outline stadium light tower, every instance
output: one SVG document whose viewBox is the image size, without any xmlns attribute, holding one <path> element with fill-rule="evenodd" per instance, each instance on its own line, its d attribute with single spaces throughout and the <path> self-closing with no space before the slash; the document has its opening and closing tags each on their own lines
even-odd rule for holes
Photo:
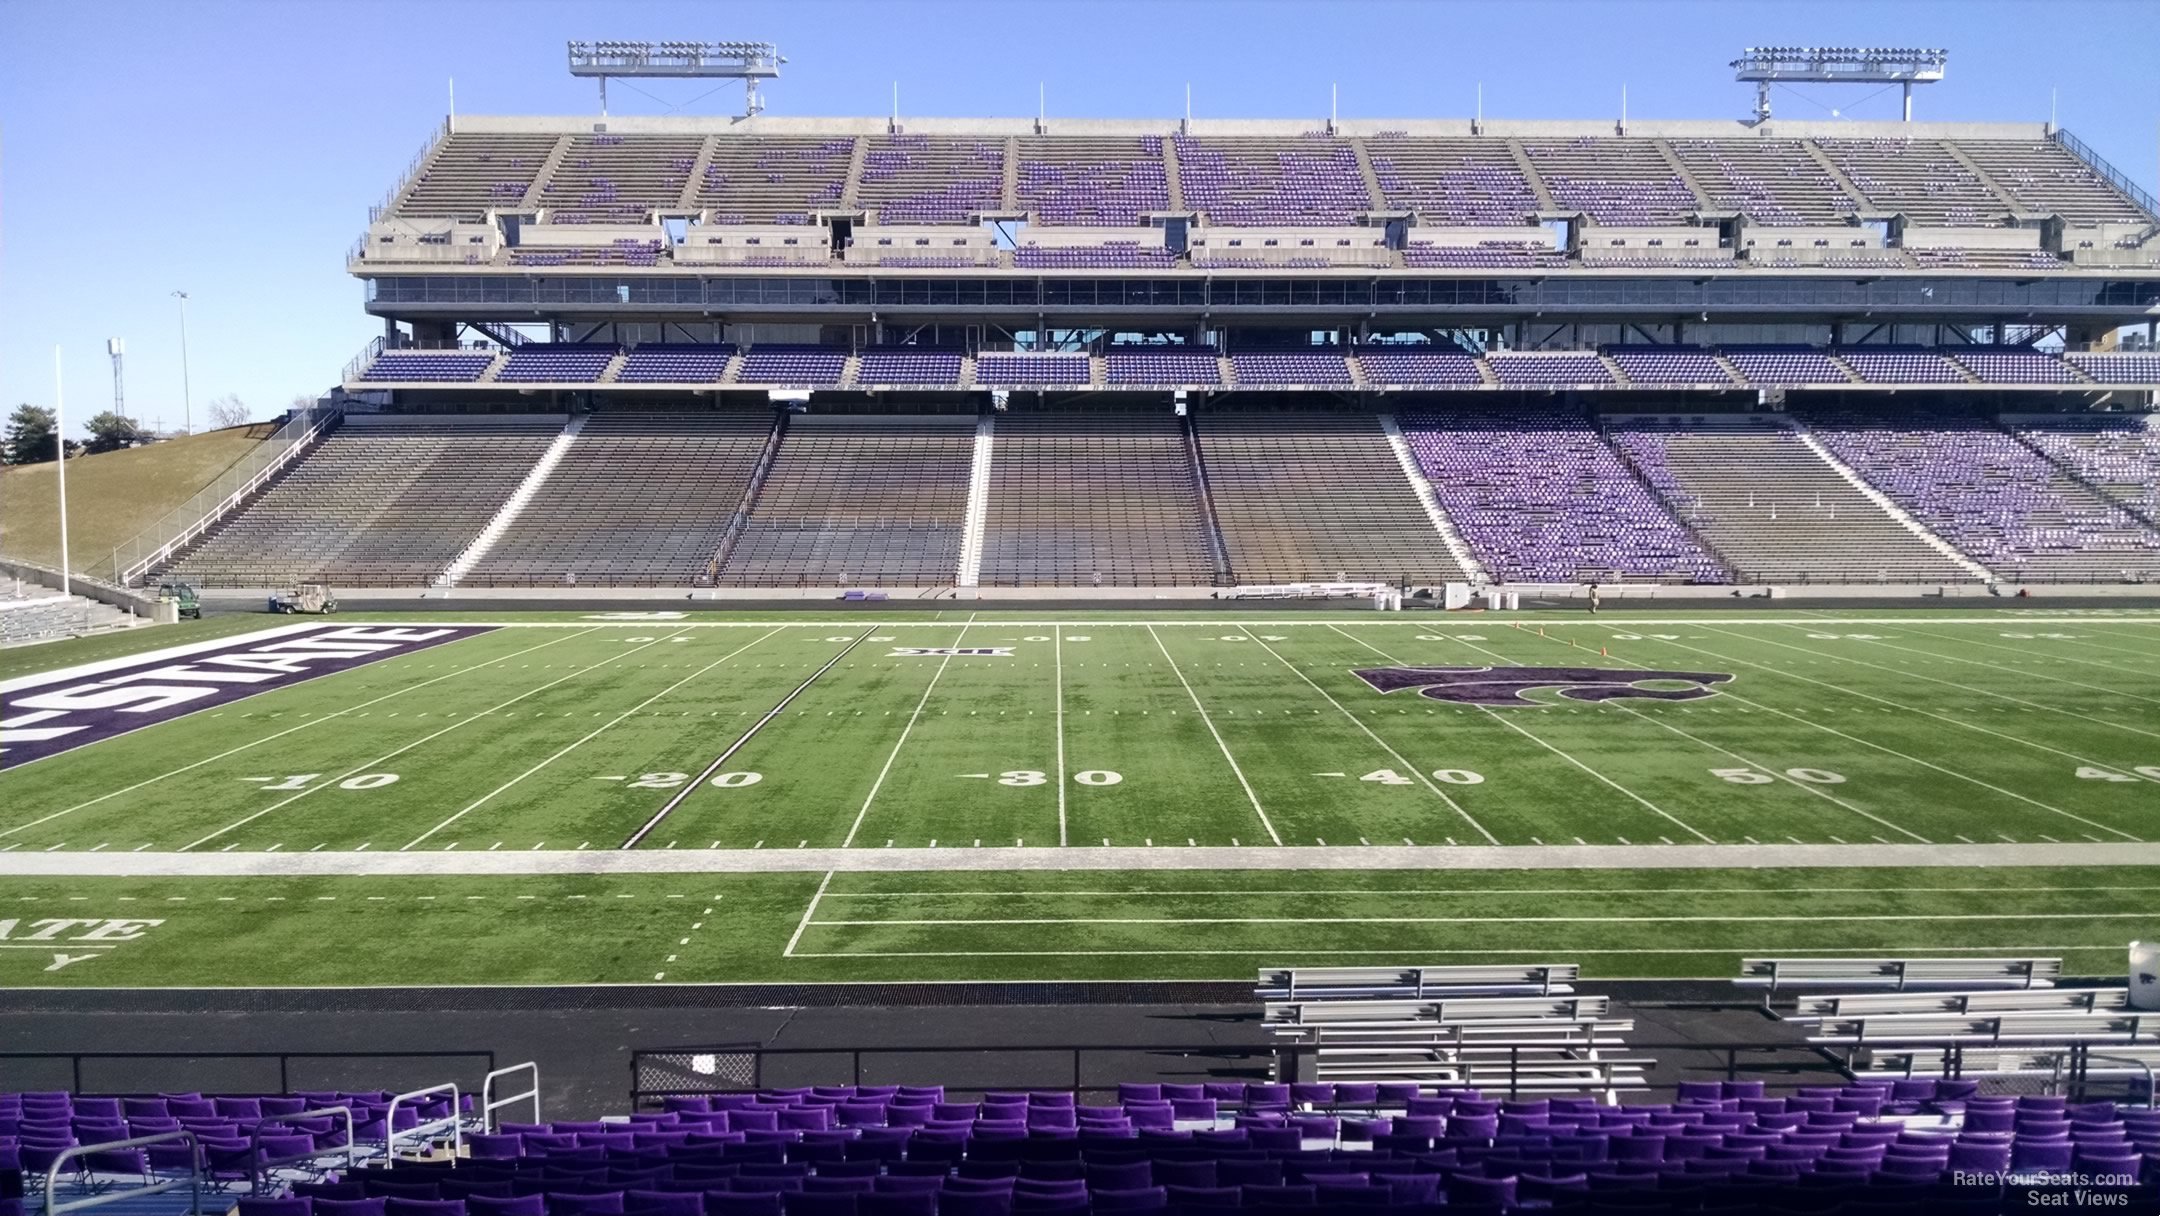
<svg viewBox="0 0 2160 1216">
<path fill-rule="evenodd" d="M 124 342 L 120 337 L 108 338 L 107 346 L 112 366 L 113 388 L 112 413 L 123 417 L 126 415 L 124 390 Z"/>
<path fill-rule="evenodd" d="M 1912 86 L 1941 81 L 1946 69 L 1947 51 L 1937 48 L 1786 47 L 1750 47 L 1731 65 L 1738 81 L 1757 84 L 1756 122 L 1771 118 L 1770 87 L 1785 82 L 1844 84 L 1900 84 L 1903 92 L 1903 121 L 1912 122 Z"/>
<path fill-rule="evenodd" d="M 187 302 L 190 294 L 183 290 L 176 290 L 169 293 L 178 301 L 180 328 L 183 381 L 183 402 L 184 412 L 183 433 L 192 434 L 191 394 L 187 326 Z"/>
<path fill-rule="evenodd" d="M 598 78 L 601 115 L 607 116 L 607 82 L 610 77 L 742 79 L 745 87 L 745 117 L 754 117 L 765 109 L 758 81 L 779 77 L 779 66 L 787 61 L 770 42 L 640 41 L 570 41 L 567 45 L 569 71 L 573 76 Z"/>
</svg>

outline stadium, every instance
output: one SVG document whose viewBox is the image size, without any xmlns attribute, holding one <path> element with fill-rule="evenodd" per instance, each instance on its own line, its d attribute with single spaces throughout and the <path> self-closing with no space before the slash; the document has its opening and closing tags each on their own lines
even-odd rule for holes
<svg viewBox="0 0 2160 1216">
<path fill-rule="evenodd" d="M 404 170 L 322 184 L 361 222 L 342 261 L 374 333 L 327 389 L 273 419 L 80 456 L 58 418 L 55 462 L 10 455 L 0 506 L 0 1216 L 121 1208 L 120 1216 L 833 1216 L 1117 1212 L 2160 1210 L 2160 201 L 2060 124 L 1927 119 L 1938 48 L 1749 47 L 1731 67 L 1756 100 L 1746 119 L 974 118 L 768 114 L 761 89 L 788 62 L 767 42 L 570 42 L 570 74 L 599 81 L 598 113 L 446 116 Z M 742 114 L 611 113 L 608 88 L 665 80 L 742 84 Z M 1787 83 L 1900 90 L 1895 118 L 1788 117 L 1771 100 Z"/>
</svg>

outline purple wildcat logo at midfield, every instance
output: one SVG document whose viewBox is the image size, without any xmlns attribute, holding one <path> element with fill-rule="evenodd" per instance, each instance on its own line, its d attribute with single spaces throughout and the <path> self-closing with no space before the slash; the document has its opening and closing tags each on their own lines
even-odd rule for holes
<svg viewBox="0 0 2160 1216">
<path fill-rule="evenodd" d="M 1709 685 L 1728 683 L 1734 677 L 1721 673 L 1645 670 L 1624 671 L 1589 667 L 1389 667 L 1354 671 L 1355 675 L 1382 694 L 1414 689 L 1424 698 L 1456 704 L 1487 706 L 1535 706 L 1542 703 L 1523 695 L 1537 689 L 1554 689 L 1562 699 L 1589 702 L 1624 699 L 1695 700 L 1717 695 Z M 1651 681 L 1684 682 L 1695 686 L 1682 689 L 1643 688 L 1640 684 Z"/>
<path fill-rule="evenodd" d="M 490 627 L 342 626 L 303 623 L 231 638 L 192 644 L 0 682 L 0 767 L 11 768 L 150 725 L 282 687 L 490 631 Z"/>
</svg>

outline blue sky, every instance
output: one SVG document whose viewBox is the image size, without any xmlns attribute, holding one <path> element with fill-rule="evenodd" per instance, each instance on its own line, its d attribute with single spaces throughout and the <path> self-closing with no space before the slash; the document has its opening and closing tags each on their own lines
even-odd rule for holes
<svg viewBox="0 0 2160 1216">
<path fill-rule="evenodd" d="M 0 81 L 0 408 L 52 399 L 52 346 L 64 346 L 71 416 L 82 418 L 110 403 L 106 337 L 127 340 L 129 413 L 175 426 L 182 412 L 175 288 L 188 289 L 194 402 L 234 392 L 264 417 L 325 386 L 375 332 L 342 261 L 366 217 L 444 115 L 451 78 L 461 113 L 588 113 L 595 90 L 562 70 L 567 38 L 744 38 L 776 41 L 792 61 L 768 93 L 772 114 L 885 114 L 897 79 L 904 114 L 1029 115 L 1044 82 L 1052 115 L 1174 116 L 1190 82 L 1196 116 L 1324 117 L 1334 81 L 1344 117 L 1465 116 L 1482 80 L 1488 117 L 1616 117 L 1625 85 L 1631 118 L 1741 118 L 1752 99 L 1725 66 L 1745 44 L 1945 45 L 1952 52 L 1948 81 L 1920 92 L 1921 119 L 2041 121 L 2058 88 L 2060 121 L 2151 190 L 2160 143 L 2160 25 L 2151 0 L 2025 3 L 1526 2 L 1154 0 L 1150 3 L 737 0 L 728 4 L 455 0 L 0 0 L 0 46 L 10 50 Z M 1819 117 L 1858 98 L 1855 90 L 1777 97 L 1782 115 Z M 668 107 L 616 86 L 616 112 L 662 113 Z M 683 112 L 733 113 L 740 93 L 728 88 Z M 1895 117 L 1894 91 L 1848 112 L 1859 119 Z M 672 106 L 704 91 L 684 81 L 647 86 Z"/>
</svg>

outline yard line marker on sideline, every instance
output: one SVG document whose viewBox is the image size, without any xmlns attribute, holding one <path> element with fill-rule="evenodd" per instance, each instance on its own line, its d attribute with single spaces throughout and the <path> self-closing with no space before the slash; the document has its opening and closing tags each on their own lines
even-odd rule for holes
<svg viewBox="0 0 2160 1216">
<path fill-rule="evenodd" d="M 1206 710 L 1176 661 L 1168 652 L 1154 626 L 1148 625 L 1148 632 L 1181 683 L 1244 791 L 1257 816 L 1274 844 L 1280 846 L 1284 843 L 1263 808 L 1256 794 Z"/>
<path fill-rule="evenodd" d="M 653 816 L 618 847 L 625 850 L 634 848 L 671 813 L 708 780 L 735 754 L 750 742 L 767 724 L 780 715 L 793 700 L 835 666 L 875 631 L 875 627 L 864 630 L 823 666 L 813 673 L 750 726 L 740 737 L 709 764 L 696 779 L 686 784 L 663 805 Z"/>
<path fill-rule="evenodd" d="M 345 779 L 366 772 L 391 759 L 472 722 L 481 720 L 484 715 L 474 715 L 458 721 L 308 788 L 180 847 L 179 852 L 186 852 L 322 789 L 328 788 Z M 611 664 L 656 644 L 659 638 L 575 670 L 570 673 L 497 704 L 489 712 L 511 705 L 603 666 Z"/>
<path fill-rule="evenodd" d="M 487 793 L 400 847 L 400 851 L 410 850 L 509 789 L 652 704 L 660 700 L 713 669 L 780 632 L 778 627 L 716 659 L 627 710 Z"/>
<path fill-rule="evenodd" d="M 824 896 L 835 871 L 827 870 L 811 901 L 809 902 L 797 927 L 783 950 L 783 957 L 794 957 L 796 948 L 807 928 L 811 923 L 814 912 Z"/>
<path fill-rule="evenodd" d="M 505 661 L 594 632 L 594 627 L 587 627 L 569 635 L 462 668 L 415 684 L 407 685 L 364 702 L 277 732 L 49 814 L 38 819 L 0 831 L 1 838 L 60 817 L 226 758 L 293 733 L 326 723 L 389 699 Z"/>
<path fill-rule="evenodd" d="M 1423 771 L 1412 764 L 1347 708 L 1301 670 L 1286 659 L 1248 625 L 1237 626 L 1300 679 L 1309 685 L 1400 764 L 1415 773 L 1426 787 L 1491 844 L 1501 844 L 1494 835 L 1428 778 Z"/>
<path fill-rule="evenodd" d="M 1536 735 L 1489 706 L 1478 706 L 1486 715 L 1550 751 L 1599 781 L 1707 843 L 1717 843 L 1715 839 L 1626 788 L 1570 754 Z M 1335 632 L 1377 654 L 1392 665 L 1403 666 L 1402 661 L 1336 626 L 1330 625 Z M 1460 643 L 1478 649 L 1470 643 Z"/>
<path fill-rule="evenodd" d="M 851 846 L 874 800 L 931 696 L 936 685 L 954 656 L 949 653 L 943 656 L 931 679 L 866 796 L 865 800 L 842 843 L 843 848 Z M 953 646 L 956 651 L 961 645 L 973 619 L 972 613 L 969 622 L 962 625 Z"/>
</svg>

